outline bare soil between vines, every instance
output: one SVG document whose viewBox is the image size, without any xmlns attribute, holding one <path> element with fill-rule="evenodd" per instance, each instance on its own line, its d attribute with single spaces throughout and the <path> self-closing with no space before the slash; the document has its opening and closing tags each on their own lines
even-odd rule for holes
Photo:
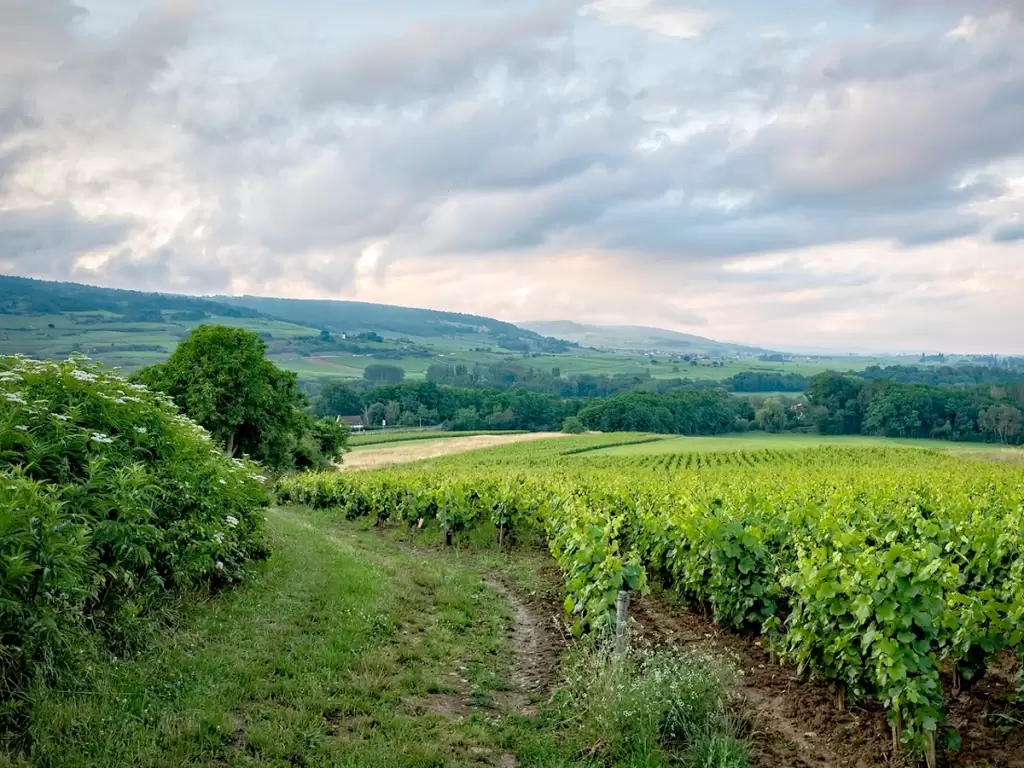
<svg viewBox="0 0 1024 768">
<path fill-rule="evenodd" d="M 917 763 L 910 755 L 894 754 L 890 730 L 882 706 L 875 702 L 860 702 L 843 711 L 838 710 L 834 690 L 826 684 L 803 681 L 792 667 L 770 664 L 768 654 L 759 640 L 724 630 L 699 613 L 669 604 L 653 595 L 636 600 L 632 609 L 640 641 L 656 645 L 703 646 L 731 655 L 744 674 L 738 690 L 753 721 L 749 739 L 755 753 L 755 765 L 776 768 L 869 768 L 873 766 L 911 766 Z M 948 724 L 962 736 L 962 747 L 956 752 L 940 749 L 939 765 L 948 768 L 1012 768 L 1024 765 L 1024 710 L 1016 703 L 1011 658 L 1002 658 L 971 690 L 947 697 Z M 944 690 L 952 691 L 952 678 L 943 678 Z"/>
</svg>

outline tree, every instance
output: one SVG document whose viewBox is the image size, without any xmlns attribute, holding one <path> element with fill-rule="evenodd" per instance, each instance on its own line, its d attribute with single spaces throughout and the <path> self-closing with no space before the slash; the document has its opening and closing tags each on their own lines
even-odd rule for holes
<svg viewBox="0 0 1024 768">
<path fill-rule="evenodd" d="M 396 400 L 391 400 L 386 404 L 384 417 L 388 425 L 397 425 L 401 414 L 401 409 L 399 404 Z"/>
<path fill-rule="evenodd" d="M 320 341 L 329 343 L 332 339 L 329 330 L 323 329 L 320 333 L 319 337 Z"/>
<path fill-rule="evenodd" d="M 761 409 L 757 411 L 756 418 L 758 424 L 765 432 L 774 433 L 779 433 L 786 429 L 788 420 L 786 412 L 780 400 L 773 398 L 767 399 Z"/>
<path fill-rule="evenodd" d="M 405 376 L 405 371 L 400 367 L 392 365 L 375 363 L 367 366 L 363 373 L 363 378 L 367 381 L 375 384 L 388 383 L 397 383 L 402 381 Z"/>
<path fill-rule="evenodd" d="M 1003 443 L 1015 443 L 1021 434 L 1022 426 L 1022 414 L 1020 410 L 1012 405 L 1004 404 L 990 407 L 979 414 L 979 426 L 984 430 L 992 433 Z"/>
<path fill-rule="evenodd" d="M 342 381 L 329 381 L 321 389 L 315 398 L 313 404 L 314 414 L 320 417 L 330 417 L 354 415 L 359 415 L 362 411 L 362 404 L 358 394 Z"/>
<path fill-rule="evenodd" d="M 302 431 L 301 412 L 302 395 L 296 390 L 296 374 L 281 369 L 265 358 L 266 344 L 256 333 L 243 329 L 220 326 L 200 325 L 178 346 L 165 363 L 142 369 L 136 375 L 137 379 L 152 388 L 166 392 L 186 414 L 206 428 L 231 457 L 240 452 L 273 466 L 287 466 L 290 462 L 289 450 L 296 432 Z"/>
<path fill-rule="evenodd" d="M 565 419 L 562 424 L 562 432 L 568 434 L 582 434 L 587 430 L 578 417 L 573 416 Z"/>
</svg>

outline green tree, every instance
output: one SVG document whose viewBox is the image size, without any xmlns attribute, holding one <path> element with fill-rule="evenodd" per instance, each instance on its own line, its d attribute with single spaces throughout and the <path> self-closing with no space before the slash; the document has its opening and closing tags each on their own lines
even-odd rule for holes
<svg viewBox="0 0 1024 768">
<path fill-rule="evenodd" d="M 775 398 L 771 398 L 766 400 L 761 409 L 757 411 L 756 420 L 759 426 L 765 431 L 771 433 L 779 433 L 786 429 L 788 421 L 786 411 L 781 402 Z"/>
<path fill-rule="evenodd" d="M 342 381 L 329 381 L 324 385 L 314 399 L 313 404 L 314 414 L 319 417 L 328 417 L 358 415 L 362 413 L 363 407 L 359 395 Z"/>
<path fill-rule="evenodd" d="M 401 382 L 405 376 L 405 371 L 401 367 L 392 365 L 375 363 L 367 366 L 363 373 L 363 378 L 367 381 L 376 384 Z"/>
<path fill-rule="evenodd" d="M 244 329 L 200 324 L 175 350 L 166 362 L 142 369 L 135 375 L 138 380 L 150 387 L 167 393 L 188 416 L 206 428 L 224 447 L 230 457 L 241 452 L 275 467 L 288 466 L 295 432 L 301 430 L 302 422 L 300 410 L 302 396 L 296 388 L 296 374 L 281 369 L 265 358 L 266 344 L 256 333 Z"/>
<path fill-rule="evenodd" d="M 563 420 L 562 427 L 562 432 L 568 434 L 581 434 L 587 430 L 580 419 L 574 416 L 570 416 Z"/>
</svg>

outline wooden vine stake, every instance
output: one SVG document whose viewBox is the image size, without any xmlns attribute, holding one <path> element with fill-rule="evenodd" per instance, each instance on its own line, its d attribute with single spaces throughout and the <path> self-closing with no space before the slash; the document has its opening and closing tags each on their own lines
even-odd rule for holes
<svg viewBox="0 0 1024 768">
<path fill-rule="evenodd" d="M 839 682 L 837 685 L 836 704 L 839 711 L 846 711 L 846 695 L 847 691 L 845 683 Z"/>
<path fill-rule="evenodd" d="M 447 546 L 451 544 L 451 536 L 448 527 L 447 502 L 442 506 L 441 517 L 442 541 L 443 545 Z"/>
<path fill-rule="evenodd" d="M 899 710 L 896 711 L 896 723 L 893 727 L 892 731 L 893 735 L 893 749 L 894 755 L 898 753 L 901 747 L 902 739 L 903 721 L 902 712 Z"/>
<path fill-rule="evenodd" d="M 935 736 L 935 731 L 929 731 L 926 736 L 926 743 L 925 756 L 927 768 L 937 768 L 937 762 Z"/>
<path fill-rule="evenodd" d="M 620 590 L 617 595 L 616 608 L 616 653 L 621 656 L 625 651 L 628 645 L 628 623 L 629 595 L 626 590 Z"/>
</svg>

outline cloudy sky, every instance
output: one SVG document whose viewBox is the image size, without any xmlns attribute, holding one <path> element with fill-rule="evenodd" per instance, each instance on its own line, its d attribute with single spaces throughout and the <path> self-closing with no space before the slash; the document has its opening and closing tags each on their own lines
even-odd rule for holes
<svg viewBox="0 0 1024 768">
<path fill-rule="evenodd" d="M 1024 353 L 1024 0 L 386 0 L 0 0 L 0 272 L 147 290 L 356 299 L 479 313 L 511 320 L 551 319 L 657 325 L 727 340 L 786 346 Z"/>
</svg>

